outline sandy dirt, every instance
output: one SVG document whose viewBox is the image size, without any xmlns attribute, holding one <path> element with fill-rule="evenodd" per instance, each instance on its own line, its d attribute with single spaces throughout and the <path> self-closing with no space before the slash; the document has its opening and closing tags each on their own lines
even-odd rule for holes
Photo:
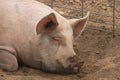
<svg viewBox="0 0 120 80">
<path fill-rule="evenodd" d="M 112 25 L 100 24 L 92 22 L 89 22 L 86 28 L 80 37 L 76 40 L 74 44 L 74 48 L 76 52 L 79 57 L 79 60 L 84 62 L 84 64 L 81 68 L 80 72 L 77 74 L 65 75 L 46 73 L 39 70 L 32 69 L 27 67 L 21 67 L 18 71 L 14 72 L 7 72 L 0 70 L 0 80 L 120 80 L 120 40 L 120 34 L 116 34 L 116 35 L 113 39 L 112 32 L 109 30 L 112 29 L 111 26 Z M 96 11 L 96 12 L 100 10 L 103 15 L 107 14 L 109 11 L 109 15 L 112 15 L 111 6 L 110 8 L 111 2 L 113 0 L 89 0 L 84 3 L 88 6 L 84 8 L 87 9 L 89 9 L 92 5 L 91 11 Z M 81 6 L 81 3 L 78 3 L 79 0 L 72 0 L 68 1 L 62 0 L 55 0 L 56 2 L 55 4 L 64 5 L 69 7 L 66 8 L 71 8 L 69 5 L 74 5 L 72 8 L 75 8 L 76 6 L 76 9 L 80 7 L 77 6 Z M 76 17 L 80 17 L 82 15 L 78 15 L 79 12 L 76 12 L 72 10 L 68 10 L 57 8 L 53 8 L 63 15 L 67 14 L 71 14 L 70 16 Z M 94 20 L 96 20 L 95 16 L 93 15 L 92 14 L 90 18 L 91 18 Z M 49 0 L 39 0 L 45 2 L 47 5 L 47 1 L 49 4 Z M 117 8 L 117 16 L 119 15 L 119 11 Z M 98 18 L 100 18 L 104 20 L 100 15 Z M 95 10 L 94 6 L 97 5 L 96 9 Z M 108 22 L 112 21 L 108 19 L 109 20 L 105 22 Z M 117 22 L 117 25 L 119 25 L 119 22 Z M 66 16 L 67 17 L 71 18 L 72 17 Z M 109 7 L 105 6 L 108 5 L 109 5 Z M 103 1 L 102 3 L 99 1 Z M 70 3 L 68 4 L 64 4 L 66 3 Z M 107 11 L 107 13 L 104 12 Z M 95 29 L 97 28 L 98 30 Z M 60 1 L 58 2 L 56 1 Z M 90 4 L 91 2 L 91 6 Z M 105 3 L 106 2 L 108 3 Z M 100 8 L 101 7 L 103 8 Z"/>
</svg>

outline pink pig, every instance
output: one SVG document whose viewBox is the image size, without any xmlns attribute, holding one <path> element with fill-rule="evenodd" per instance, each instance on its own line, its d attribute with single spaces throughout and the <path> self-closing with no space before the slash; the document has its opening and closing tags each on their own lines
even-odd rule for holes
<svg viewBox="0 0 120 80">
<path fill-rule="evenodd" d="M 65 18 L 49 7 L 41 3 L 34 0 L 0 0 L 0 68 L 4 70 L 11 71 L 16 71 L 19 67 L 18 63 L 20 62 L 32 68 L 38 69 L 50 72 L 63 73 L 75 73 L 79 72 L 79 62 L 74 58 L 76 58 L 76 54 L 73 49 L 73 44 L 74 38 L 79 36 L 85 27 L 86 24 L 88 20 L 89 15 L 89 11 L 88 13 L 84 18 L 76 19 L 67 19 Z"/>
</svg>

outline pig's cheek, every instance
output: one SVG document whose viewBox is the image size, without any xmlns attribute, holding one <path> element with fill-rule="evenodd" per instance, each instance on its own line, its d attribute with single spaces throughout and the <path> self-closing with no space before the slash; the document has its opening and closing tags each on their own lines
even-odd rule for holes
<svg viewBox="0 0 120 80">
<path fill-rule="evenodd" d="M 54 41 L 55 45 L 58 46 L 59 45 L 59 41 Z"/>
<path fill-rule="evenodd" d="M 59 41 L 55 40 L 52 40 L 50 46 L 52 50 L 52 53 L 57 53 L 60 45 Z"/>
<path fill-rule="evenodd" d="M 52 39 L 52 43 L 51 47 L 52 45 L 57 47 L 58 46 L 60 45 L 60 41 L 58 39 L 54 38 Z"/>
<path fill-rule="evenodd" d="M 59 41 L 54 41 L 54 46 L 57 50 L 58 49 L 60 45 Z"/>
</svg>

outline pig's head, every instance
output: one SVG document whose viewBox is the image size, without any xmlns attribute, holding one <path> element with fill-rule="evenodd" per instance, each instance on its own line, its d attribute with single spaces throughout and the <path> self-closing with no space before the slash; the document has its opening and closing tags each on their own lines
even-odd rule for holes
<svg viewBox="0 0 120 80">
<path fill-rule="evenodd" d="M 37 35 L 39 38 L 38 48 L 39 52 L 40 59 L 37 59 L 38 62 L 39 60 L 41 67 L 41 69 L 47 71 L 51 72 L 64 73 L 77 73 L 79 70 L 79 63 L 76 58 L 76 54 L 73 49 L 73 44 L 74 38 L 78 37 L 80 35 L 84 28 L 88 19 L 89 15 L 89 12 L 86 17 L 79 19 L 69 19 L 71 20 L 66 19 L 61 16 L 57 16 L 53 13 L 52 13 L 42 19 L 38 24 L 36 29 Z"/>
</svg>

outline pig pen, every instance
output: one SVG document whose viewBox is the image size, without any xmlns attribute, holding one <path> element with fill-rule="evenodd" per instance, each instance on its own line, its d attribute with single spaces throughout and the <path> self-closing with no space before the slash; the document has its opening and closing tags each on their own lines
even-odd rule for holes
<svg viewBox="0 0 120 80">
<path fill-rule="evenodd" d="M 13 72 L 6 72 L 0 71 L 0 80 L 120 80 L 120 50 L 119 52 L 120 46 L 120 35 L 116 35 L 115 39 L 114 37 L 113 39 L 111 35 L 113 33 L 105 31 L 97 30 L 86 29 L 79 39 L 77 39 L 75 47 L 75 51 L 76 51 L 80 61 L 84 61 L 84 64 L 81 69 L 79 73 L 78 74 L 68 75 L 63 75 L 47 73 L 37 70 L 29 68 L 23 67 L 20 68 L 19 71 Z"/>
<path fill-rule="evenodd" d="M 74 44 L 74 48 L 76 52 L 79 57 L 79 60 L 84 62 L 84 64 L 81 68 L 79 73 L 77 74 L 64 75 L 47 73 L 37 70 L 22 66 L 18 71 L 14 72 L 8 72 L 0 70 L 0 80 L 120 80 L 120 40 L 120 34 L 116 33 L 114 38 L 113 38 L 111 29 L 111 25 L 107 25 L 99 23 L 92 22 L 90 21 L 87 25 L 86 29 L 84 31 L 81 36 L 77 39 L 76 39 Z M 84 3 L 88 6 L 93 6 L 94 7 L 89 10 L 94 11 L 100 11 L 101 14 L 108 14 L 106 13 L 112 14 L 112 10 L 111 8 L 106 6 L 105 3 L 109 4 L 113 0 L 105 0 L 100 4 L 97 3 L 103 0 L 86 0 L 86 3 Z M 101 22 L 106 22 L 103 20 L 107 20 L 108 22 L 112 20 L 111 18 L 107 18 L 107 16 L 105 19 L 100 16 L 97 16 L 94 15 L 89 18 L 96 20 L 95 19 L 97 18 L 101 19 Z M 79 4 L 78 3 L 79 0 L 68 0 L 69 4 L 65 4 L 68 5 L 75 4 L 75 6 L 73 8 L 78 7 Z M 53 8 L 56 9 L 59 13 L 64 14 L 65 14 L 66 9 Z M 76 12 L 74 11 L 72 12 L 68 10 L 68 12 L 67 13 L 72 15 L 73 16 L 78 16 L 79 12 L 74 13 Z M 64 3 L 68 1 L 62 0 L 60 0 L 58 3 L 57 1 L 59 0 L 55 0 L 56 2 L 55 4 L 59 4 L 59 5 Z M 116 16 L 120 16 L 119 15 L 120 8 L 119 5 L 117 9 L 118 13 Z M 99 5 L 98 9 L 94 9 L 95 4 Z M 46 3 L 50 1 L 48 0 L 40 0 L 38 1 L 42 1 Z M 117 25 L 119 25 L 119 21 L 115 23 L 117 23 Z M 71 8 L 69 5 L 68 8 Z M 119 32 L 119 29 L 116 30 Z M 92 2 L 91 5 L 90 4 L 90 2 Z M 84 7 L 87 8 L 89 7 Z M 67 17 L 69 17 L 68 15 Z"/>
</svg>

